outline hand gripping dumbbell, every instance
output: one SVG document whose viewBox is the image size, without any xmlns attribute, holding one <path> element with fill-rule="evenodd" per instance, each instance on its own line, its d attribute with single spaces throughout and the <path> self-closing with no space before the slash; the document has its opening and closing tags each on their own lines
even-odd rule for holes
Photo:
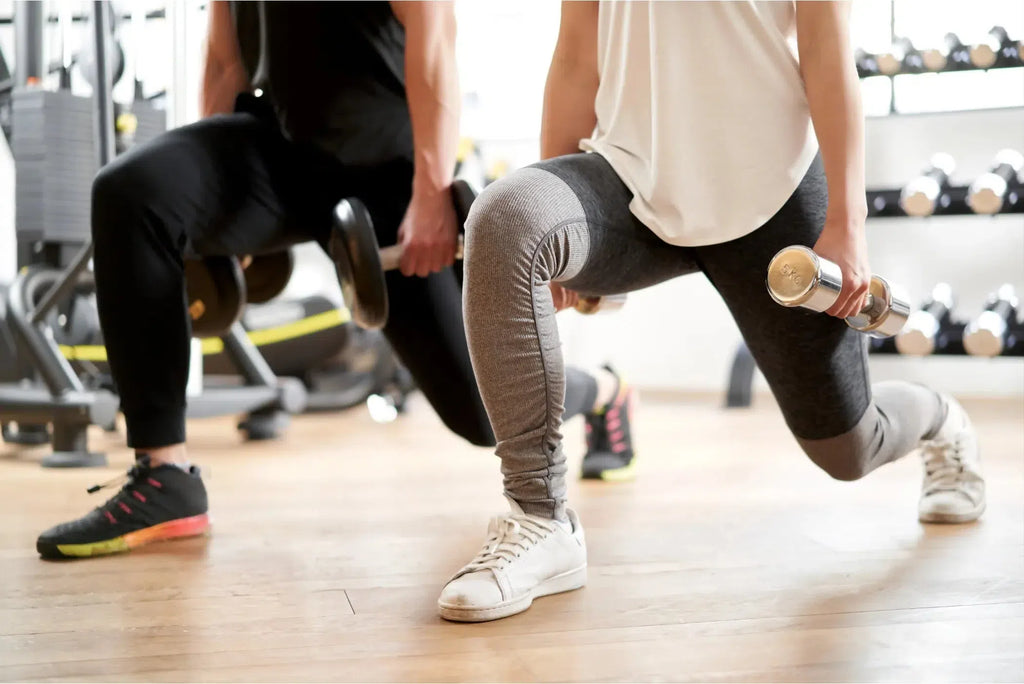
<svg viewBox="0 0 1024 684">
<path fill-rule="evenodd" d="M 951 323 L 951 313 L 955 303 L 952 289 L 947 283 L 940 283 L 934 287 L 929 300 L 918 310 L 911 313 L 904 328 L 895 336 L 895 346 L 900 354 L 915 356 L 927 356 L 948 345 L 948 335 L 942 335 L 943 331 L 949 328 Z"/>
<path fill-rule="evenodd" d="M 1019 174 L 1024 167 L 1024 155 L 1014 149 L 1004 149 L 997 154 L 988 172 L 977 178 L 971 185 L 968 191 L 967 202 L 973 212 L 980 214 L 995 214 L 1000 212 L 1006 203 L 1013 203 L 1012 192 L 1020 188 Z"/>
<path fill-rule="evenodd" d="M 388 299 L 384 275 L 386 271 L 398 269 L 404 249 L 400 244 L 379 249 L 371 217 L 362 202 L 355 198 L 343 199 L 335 208 L 333 226 L 328 251 L 335 264 L 344 299 L 355 323 L 364 329 L 380 329 L 386 324 L 388 317 Z M 596 296 L 580 296 L 575 310 L 585 314 L 614 311 L 622 307 L 626 299 L 626 295 Z M 451 185 L 458 226 L 462 229 L 476 194 L 470 185 L 459 179 Z M 461 259 L 464 253 L 461 234 L 456 251 L 456 258 Z"/>
<path fill-rule="evenodd" d="M 933 215 L 939 205 L 940 197 L 944 190 L 948 188 L 949 179 L 955 168 L 955 161 L 951 155 L 943 153 L 936 153 L 930 158 L 928 166 L 922 174 L 912 180 L 901 190 L 900 205 L 907 215 L 921 217 Z"/>
<path fill-rule="evenodd" d="M 842 290 L 842 273 L 838 265 L 815 254 L 811 249 L 801 246 L 790 246 L 779 251 L 768 265 L 767 288 L 774 301 L 786 307 L 799 307 L 818 312 L 827 311 L 837 300 Z M 854 329 L 878 337 L 887 337 L 897 334 L 907 321 L 910 309 L 906 299 L 894 294 L 892 286 L 880 276 L 872 276 L 865 304 L 859 313 L 846 319 L 847 324 Z"/>
<path fill-rule="evenodd" d="M 1001 354 L 1012 342 L 1009 338 L 1017 321 L 1017 313 L 1019 309 L 1019 302 L 1012 285 L 1004 284 L 995 293 L 991 294 L 982 313 L 968 324 L 964 333 L 963 343 L 967 353 L 973 356 L 995 357 Z"/>
</svg>

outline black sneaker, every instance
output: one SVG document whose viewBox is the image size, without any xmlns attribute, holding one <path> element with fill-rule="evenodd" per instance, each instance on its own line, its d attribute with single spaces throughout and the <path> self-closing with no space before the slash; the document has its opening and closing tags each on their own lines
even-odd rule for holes
<svg viewBox="0 0 1024 684">
<path fill-rule="evenodd" d="M 150 468 L 148 457 L 141 457 L 127 473 L 127 480 L 121 490 L 104 504 L 79 519 L 60 524 L 41 534 L 37 541 L 37 550 L 42 557 L 50 559 L 87 557 L 124 552 L 151 542 L 201 535 L 208 530 L 207 495 L 198 467 L 192 466 L 187 473 L 177 466 L 167 465 Z M 110 482 L 88 488 L 90 494 L 123 480 L 119 477 Z"/>
<path fill-rule="evenodd" d="M 606 365 L 605 369 L 616 375 L 619 381 L 618 388 L 612 401 L 602 409 L 585 414 L 585 432 L 587 449 L 582 462 L 582 479 L 599 479 L 609 481 L 621 481 L 632 480 L 635 476 L 635 452 L 633 446 L 631 431 L 631 421 L 636 401 L 636 391 L 627 385 L 622 378 L 610 367 Z"/>
</svg>

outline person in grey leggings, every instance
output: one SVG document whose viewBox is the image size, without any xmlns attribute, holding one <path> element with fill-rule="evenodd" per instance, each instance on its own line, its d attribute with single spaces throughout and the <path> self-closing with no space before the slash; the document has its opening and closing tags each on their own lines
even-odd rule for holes
<svg viewBox="0 0 1024 684">
<path fill-rule="evenodd" d="M 633 177 L 631 163 L 648 152 L 636 141 L 658 137 L 637 126 L 621 135 L 622 121 L 642 102 L 661 107 L 649 94 L 622 96 L 634 83 L 616 83 L 610 123 L 602 122 L 599 91 L 597 133 L 582 145 L 590 152 L 553 155 L 490 186 L 478 199 L 467 222 L 464 306 L 472 362 L 495 435 L 510 512 L 492 520 L 484 549 L 445 586 L 438 603 L 443 618 L 470 622 L 495 619 L 526 610 L 535 597 L 581 587 L 586 580 L 586 553 L 581 521 L 566 505 L 566 468 L 560 431 L 565 375 L 555 311 L 568 292 L 591 296 L 630 292 L 701 271 L 722 296 L 768 383 L 799 446 L 825 473 L 839 480 L 854 480 L 921 447 L 927 469 L 918 516 L 925 522 L 964 522 L 976 519 L 984 509 L 984 487 L 970 419 L 956 401 L 923 386 L 906 382 L 870 383 L 866 339 L 841 319 L 859 308 L 863 292 L 848 292 L 830 315 L 782 307 L 772 300 L 764 284 L 769 262 L 778 251 L 793 244 L 832 251 L 830 193 L 837 154 L 825 115 L 814 119 L 822 146 L 793 137 L 810 152 L 807 164 L 793 153 L 781 160 L 801 171 L 788 198 L 758 227 L 718 242 L 664 229 L 673 222 L 656 188 L 641 197 L 629 187 L 644 187 L 645 177 Z M 616 47 L 615 31 L 638 26 L 652 34 L 639 44 L 636 60 L 648 60 L 646 44 L 655 40 L 656 26 L 673 18 L 731 20 L 729 3 L 651 3 L 625 3 L 627 9 L 612 7 L 607 12 L 664 12 L 664 20 L 627 21 L 603 27 L 602 74 L 628 71 L 613 64 L 632 48 L 624 41 Z M 756 31 L 766 40 L 775 40 L 777 16 L 757 16 Z M 654 158 L 643 161 L 651 176 L 665 172 Z M 749 203 L 755 204 L 768 190 L 749 187 Z M 709 158 L 708 173 L 714 176 L 715 167 L 735 163 Z M 551 79 L 555 78 L 559 47 L 549 80 L 548 108 L 552 107 Z M 735 185 L 736 203 L 744 202 L 745 185 Z M 706 209 L 699 196 L 683 208 Z M 692 239 L 692 245 L 672 244 L 664 236 L 681 241 Z M 657 127 L 657 115 L 640 118 Z M 857 258 L 841 259 L 851 271 Z M 693 184 L 707 183 L 706 177 L 694 176 Z M 638 150 L 621 150 L 624 144 L 637 144 Z M 591 11 L 572 7 L 568 14 Z M 650 225 L 636 214 L 648 214 Z"/>
</svg>

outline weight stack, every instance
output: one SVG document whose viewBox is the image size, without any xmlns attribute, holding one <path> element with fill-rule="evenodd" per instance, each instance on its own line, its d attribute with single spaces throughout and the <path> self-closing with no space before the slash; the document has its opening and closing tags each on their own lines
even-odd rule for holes
<svg viewBox="0 0 1024 684">
<path fill-rule="evenodd" d="M 94 123 L 94 105 L 91 98 L 75 96 L 70 91 L 50 91 L 31 89 L 16 89 L 13 94 L 12 111 L 12 148 L 16 171 L 16 238 L 19 244 L 44 243 L 84 243 L 90 236 L 90 202 L 91 184 L 98 170 Z"/>
<path fill-rule="evenodd" d="M 159 109 L 150 102 L 146 101 L 138 101 L 129 106 L 137 118 L 138 126 L 134 141 L 136 145 L 150 141 L 166 131 L 167 112 L 163 109 Z"/>
</svg>

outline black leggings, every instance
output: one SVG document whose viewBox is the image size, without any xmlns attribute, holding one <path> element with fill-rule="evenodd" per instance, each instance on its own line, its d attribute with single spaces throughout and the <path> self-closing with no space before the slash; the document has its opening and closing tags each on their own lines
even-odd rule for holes
<svg viewBox="0 0 1024 684">
<path fill-rule="evenodd" d="M 129 446 L 149 449 L 185 441 L 185 391 L 189 362 L 190 321 L 184 292 L 183 257 L 188 252 L 204 255 L 237 255 L 261 253 L 312 240 L 324 245 L 329 234 L 331 209 L 343 197 L 358 196 L 370 210 L 380 245 L 393 245 L 410 196 L 413 169 L 410 161 L 400 160 L 370 168 L 347 168 L 317 148 L 290 143 L 281 135 L 275 123 L 245 112 L 208 119 L 171 131 L 121 157 L 100 172 L 93 187 L 92 230 L 95 247 L 94 263 L 101 325 L 127 425 Z M 451 268 L 424 278 L 406 278 L 396 271 L 386 274 L 391 313 L 384 334 L 444 423 L 474 445 L 494 445 L 494 438 L 481 401 L 468 354 L 462 314 L 460 284 Z"/>
</svg>

